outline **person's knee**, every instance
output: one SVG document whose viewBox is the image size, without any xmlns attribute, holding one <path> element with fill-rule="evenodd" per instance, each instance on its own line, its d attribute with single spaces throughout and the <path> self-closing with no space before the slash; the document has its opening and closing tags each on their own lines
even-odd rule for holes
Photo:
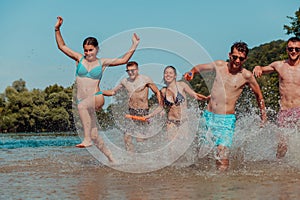
<svg viewBox="0 0 300 200">
<path fill-rule="evenodd" d="M 89 109 L 88 108 L 85 104 L 81 103 L 82 104 L 77 105 L 78 111 L 81 111 Z"/>
<path fill-rule="evenodd" d="M 104 104 L 105 100 L 104 102 L 104 98 L 100 97 L 99 98 L 95 98 L 95 109 L 98 110 L 102 108 Z"/>
<path fill-rule="evenodd" d="M 98 111 L 99 110 L 103 107 L 104 103 L 100 103 L 102 104 L 95 104 L 95 110 Z"/>
</svg>

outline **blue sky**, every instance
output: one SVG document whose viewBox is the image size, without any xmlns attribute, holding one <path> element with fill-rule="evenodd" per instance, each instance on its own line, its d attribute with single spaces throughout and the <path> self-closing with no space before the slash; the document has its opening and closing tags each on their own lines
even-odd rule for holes
<svg viewBox="0 0 300 200">
<path fill-rule="evenodd" d="M 131 0 L 123 1 L 109 0 L 105 1 L 95 0 L 84 1 L 68 0 L 2 0 L 0 4 L 0 25 L 1 29 L 0 46 L 0 94 L 14 81 L 21 78 L 26 81 L 27 88 L 31 90 L 35 88 L 43 89 L 48 86 L 56 83 L 65 87 L 70 86 L 75 80 L 75 62 L 67 57 L 57 49 L 54 36 L 54 26 L 58 14 L 64 18 L 64 23 L 61 29 L 64 39 L 68 46 L 77 51 L 82 52 L 82 42 L 86 36 L 94 36 L 99 40 L 101 49 L 101 43 L 130 30 L 142 29 L 146 27 L 155 27 L 175 31 L 183 34 L 203 47 L 212 59 L 226 59 L 232 43 L 241 40 L 247 42 L 250 48 L 275 40 L 282 39 L 286 40 L 290 37 L 283 29 L 283 25 L 291 22 L 285 16 L 294 16 L 295 11 L 299 8 L 299 0 L 253 0 L 249 1 L 231 0 L 212 0 L 208 1 L 190 0 Z M 192 67 L 177 60 L 167 60 L 164 54 L 154 56 L 146 51 L 139 53 L 138 50 L 132 59 L 145 66 L 152 65 L 148 63 L 159 63 L 155 66 L 162 69 L 165 64 L 182 65 L 181 71 L 188 70 Z M 132 44 L 130 35 L 119 42 L 114 42 L 110 48 L 103 48 L 100 54 L 118 57 Z M 124 75 L 124 66 L 116 70 L 108 70 L 104 72 L 103 88 L 109 88 Z M 151 77 L 159 77 L 163 75 L 147 67 Z M 144 32 L 140 32 L 141 44 L 143 43 Z M 185 53 L 192 53 L 194 48 L 186 49 Z M 109 83 L 113 74 L 115 80 Z M 199 63 L 206 61 L 199 58 Z M 174 39 L 173 44 L 179 43 Z"/>
</svg>

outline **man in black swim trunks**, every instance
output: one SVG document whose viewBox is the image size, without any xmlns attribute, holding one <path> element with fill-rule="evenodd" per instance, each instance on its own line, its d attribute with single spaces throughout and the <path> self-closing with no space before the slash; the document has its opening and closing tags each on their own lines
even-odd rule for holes
<svg viewBox="0 0 300 200">
<path fill-rule="evenodd" d="M 129 114 L 136 116 L 144 116 L 149 114 L 149 109 L 148 100 L 149 88 L 155 94 L 160 105 L 161 97 L 159 90 L 150 77 L 140 74 L 139 75 L 138 62 L 132 61 L 127 63 L 126 67 L 126 71 L 128 74 L 128 78 L 124 78 L 116 87 L 111 90 L 107 90 L 103 92 L 105 96 L 112 96 L 116 94 L 120 89 L 125 88 L 128 93 L 129 98 L 128 100 Z M 126 130 L 124 137 L 125 146 L 127 151 L 133 151 L 134 149 L 132 141 L 132 134 L 130 130 Z M 137 141 L 143 141 L 143 138 L 136 137 Z M 142 123 L 141 121 L 136 123 Z"/>
</svg>

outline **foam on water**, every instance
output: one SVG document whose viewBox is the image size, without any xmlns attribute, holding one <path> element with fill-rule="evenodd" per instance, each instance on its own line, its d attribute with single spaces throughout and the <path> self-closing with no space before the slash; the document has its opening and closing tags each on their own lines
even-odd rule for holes
<svg viewBox="0 0 300 200">
<path fill-rule="evenodd" d="M 237 122 L 237 129 L 231 151 L 231 165 L 229 171 L 221 173 L 214 167 L 215 161 L 212 149 L 207 155 L 198 154 L 198 139 L 194 141 L 175 162 L 166 163 L 171 165 L 157 171 L 155 167 L 148 166 L 152 160 L 150 156 L 145 164 L 141 162 L 142 155 L 133 156 L 131 160 L 125 160 L 117 169 L 122 168 L 123 171 L 110 169 L 93 157 L 87 149 L 78 149 L 73 146 L 50 146 L 2 148 L 0 152 L 0 185 L 3 190 L 0 196 L 4 199 L 46 199 L 83 199 L 92 198 L 121 199 L 128 195 L 132 195 L 136 198 L 142 198 L 147 194 L 152 197 L 156 195 L 160 198 L 179 198 L 206 199 L 223 198 L 230 199 L 234 198 L 241 199 L 246 195 L 251 199 L 272 199 L 274 195 L 288 194 L 289 199 L 295 199 L 299 193 L 299 155 L 298 150 L 300 140 L 298 130 L 294 129 L 289 131 L 289 149 L 285 158 L 278 162 L 275 157 L 277 142 L 276 132 L 277 128 L 274 124 L 270 123 L 263 127 L 259 128 L 260 120 L 256 114 L 240 117 Z M 111 140 L 116 139 L 113 144 L 119 144 L 123 148 L 122 130 L 114 129 L 103 133 Z M 137 143 L 136 150 L 146 154 L 145 145 L 150 151 L 154 137 L 145 142 Z M 139 167 L 143 168 L 140 172 L 144 169 L 153 169 L 153 171 L 139 174 L 125 173 Z M 166 162 L 169 155 L 161 154 L 157 159 L 161 162 Z M 1 136 L 1 141 L 6 137 L 11 139 L 9 135 Z M 30 136 L 22 136 L 23 141 L 27 137 L 31 140 Z M 123 154 L 117 156 L 121 159 Z M 174 191 L 180 191 L 177 195 Z"/>
<path fill-rule="evenodd" d="M 204 143 L 199 147 L 199 139 L 196 134 L 198 130 L 196 126 L 199 122 L 199 110 L 196 110 L 192 107 L 189 111 L 191 118 L 187 123 L 182 125 L 179 132 L 182 136 L 171 142 L 166 139 L 166 133 L 165 129 L 161 128 L 161 124 L 153 123 L 151 128 L 146 130 L 157 131 L 154 133 L 150 133 L 148 138 L 142 142 L 136 142 L 134 139 L 135 153 L 130 153 L 125 150 L 123 138 L 124 132 L 117 128 L 106 131 L 100 131 L 100 134 L 105 140 L 118 162 L 117 166 L 111 166 L 115 169 L 123 171 L 141 173 L 160 169 L 168 166 L 183 167 L 196 165 L 201 169 L 213 167 L 214 163 L 214 147 L 212 142 Z M 297 128 L 291 129 L 280 129 L 271 121 L 261 127 L 260 118 L 254 111 L 247 114 L 239 115 L 236 124 L 236 130 L 233 139 L 233 143 L 230 152 L 230 162 L 236 165 L 236 167 L 245 163 L 257 163 L 261 162 L 276 163 L 280 161 L 275 157 L 278 143 L 278 133 L 284 133 L 288 138 L 288 150 L 286 155 L 280 162 L 293 167 L 300 169 L 300 156 L 298 151 L 300 144 L 299 130 Z M 64 151 L 68 149 L 69 153 L 73 153 L 84 151 L 81 149 L 73 148 L 81 139 L 77 136 L 71 135 L 53 134 L 52 133 L 39 135 L 31 134 L 2 134 L 0 138 L 0 147 L 2 154 L 1 162 L 7 162 L 21 160 L 29 158 L 26 160 L 35 159 L 37 154 L 42 158 L 45 156 L 54 158 L 59 150 Z M 100 163 L 110 166 L 103 155 L 96 147 L 88 148 L 87 156 L 90 157 L 89 161 L 81 163 L 83 166 L 88 163 Z M 16 156 L 15 155 L 19 148 L 30 149 L 30 151 L 23 151 Z M 92 162 L 93 158 L 88 154 L 91 153 L 97 159 Z M 207 140 L 211 137 L 210 133 L 206 132 Z M 183 137 L 186 132 L 188 137 Z M 69 162 L 67 159 L 61 162 Z M 163 123 L 161 119 L 158 123 Z M 24 152 L 32 152 L 26 154 Z M 14 157 L 9 156 L 14 154 Z"/>
<path fill-rule="evenodd" d="M 189 113 L 189 120 L 183 121 L 179 128 L 173 130 L 178 133 L 173 140 L 169 140 L 165 128 L 166 118 L 165 114 L 163 117 L 159 115 L 153 119 L 151 121 L 147 126 L 140 125 L 130 122 L 131 129 L 136 130 L 144 134 L 145 141 L 137 142 L 134 139 L 134 152 L 130 152 L 126 151 L 123 140 L 124 134 L 123 128 L 110 130 L 105 132 L 100 132 L 100 136 L 102 137 L 118 163 L 110 166 L 118 170 L 135 173 L 140 173 L 152 171 L 171 165 L 189 149 L 195 138 L 198 126 L 199 114 L 197 103 L 193 102 L 187 112 Z M 103 162 L 108 165 L 107 160 L 101 152 L 95 147 L 87 149 L 93 156 L 101 162 Z M 125 123 L 122 121 L 129 121 L 123 118 L 119 118 L 120 122 L 116 121 L 120 126 Z M 195 154 L 191 153 L 189 156 L 192 161 Z M 121 116 L 125 116 L 123 112 Z"/>
</svg>

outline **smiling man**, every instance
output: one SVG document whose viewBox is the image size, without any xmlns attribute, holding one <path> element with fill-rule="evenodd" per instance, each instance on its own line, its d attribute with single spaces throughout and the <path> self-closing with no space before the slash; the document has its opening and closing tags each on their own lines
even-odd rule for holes
<svg viewBox="0 0 300 200">
<path fill-rule="evenodd" d="M 134 61 L 129 61 L 126 66 L 126 70 L 128 77 L 121 80 L 121 81 L 116 87 L 111 90 L 106 90 L 102 92 L 106 96 L 112 96 L 116 94 L 120 89 L 125 88 L 128 94 L 129 99 L 128 100 L 128 104 L 129 114 L 133 116 L 145 116 L 149 114 L 149 109 L 148 100 L 149 88 L 155 94 L 158 100 L 159 104 L 161 104 L 160 101 L 161 98 L 159 90 L 150 77 L 140 74 L 139 73 L 138 63 Z M 133 152 L 134 150 L 132 139 L 132 135 L 136 135 L 136 131 L 133 126 L 133 131 L 129 128 L 125 131 L 124 136 L 125 147 L 127 151 Z M 147 122 L 136 121 L 137 125 L 145 125 Z M 143 141 L 143 137 L 136 137 L 137 141 Z"/>
<path fill-rule="evenodd" d="M 296 37 L 291 37 L 287 42 L 286 51 L 288 55 L 288 60 L 277 61 L 273 62 L 267 66 L 256 66 L 253 71 L 255 76 L 259 77 L 263 74 L 277 72 L 279 76 L 280 107 L 280 110 L 277 117 L 277 123 L 280 128 L 285 127 L 292 128 L 296 126 L 300 118 L 300 92 L 298 91 L 300 87 L 300 62 L 299 58 L 300 54 L 300 39 Z M 284 157 L 287 151 L 287 139 L 284 135 L 280 134 L 280 139 L 277 150 L 276 158 L 280 158 Z"/>
<path fill-rule="evenodd" d="M 236 103 L 243 90 L 245 85 L 249 85 L 256 97 L 257 102 L 261 112 L 261 118 L 264 123 L 266 120 L 266 115 L 264 102 L 261 90 L 253 74 L 249 71 L 243 68 L 243 65 L 247 58 L 248 50 L 247 44 L 243 42 L 236 42 L 231 46 L 231 50 L 229 54 L 229 61 L 217 60 L 213 62 L 205 64 L 199 64 L 195 66 L 188 72 L 184 76 L 185 79 L 189 81 L 193 79 L 194 74 L 203 72 L 214 71 L 216 75 L 211 90 L 211 97 L 207 107 L 203 114 L 206 124 L 207 129 L 211 131 L 213 135 L 213 139 L 217 148 L 217 158 L 216 162 L 217 166 L 220 170 L 224 170 L 228 168 L 229 164 L 229 149 L 232 144 L 232 140 L 234 132 L 236 119 L 235 112 Z"/>
</svg>

